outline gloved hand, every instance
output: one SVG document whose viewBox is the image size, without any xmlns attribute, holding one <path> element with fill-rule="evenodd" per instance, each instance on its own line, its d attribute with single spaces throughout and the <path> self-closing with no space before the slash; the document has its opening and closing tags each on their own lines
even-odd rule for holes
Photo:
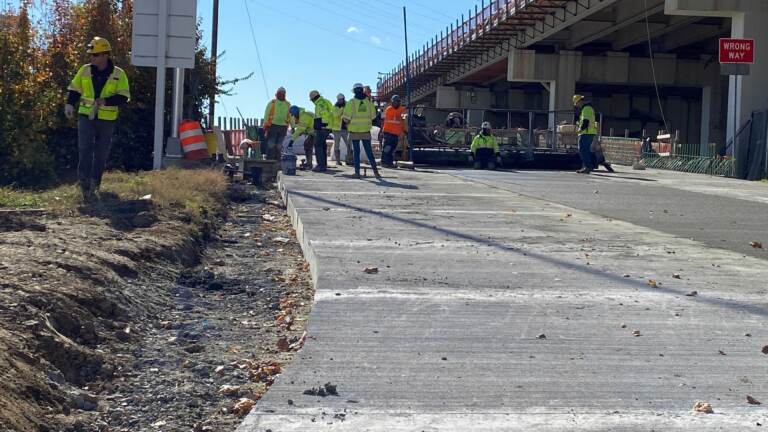
<svg viewBox="0 0 768 432">
<path fill-rule="evenodd" d="M 65 115 L 67 119 L 73 119 L 75 114 L 75 110 L 74 106 L 70 104 L 66 104 L 64 109 Z"/>
</svg>

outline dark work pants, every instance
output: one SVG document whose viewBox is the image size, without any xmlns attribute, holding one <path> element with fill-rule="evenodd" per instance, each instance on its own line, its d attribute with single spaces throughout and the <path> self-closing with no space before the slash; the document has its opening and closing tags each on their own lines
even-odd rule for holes
<svg viewBox="0 0 768 432">
<path fill-rule="evenodd" d="M 314 144 L 315 156 L 317 163 L 318 169 L 327 169 L 327 144 L 326 142 L 331 130 L 325 129 L 321 129 L 315 131 L 315 140 Z"/>
<path fill-rule="evenodd" d="M 476 150 L 475 156 L 474 169 L 485 169 L 494 170 L 496 167 L 496 163 L 495 155 L 492 149 L 488 148 L 481 148 Z"/>
<path fill-rule="evenodd" d="M 287 126 L 275 125 L 271 125 L 268 130 L 267 137 L 264 143 L 262 144 L 261 149 L 262 154 L 266 156 L 267 159 L 274 160 L 280 160 L 281 158 L 283 141 L 287 133 Z"/>
<path fill-rule="evenodd" d="M 378 174 L 377 166 L 374 154 L 372 148 L 371 144 L 371 140 L 367 139 L 368 140 L 352 140 L 353 149 L 354 155 L 354 166 L 355 174 L 359 175 L 360 171 L 361 157 L 361 145 L 366 153 L 369 163 L 374 173 L 374 174 Z"/>
<path fill-rule="evenodd" d="M 388 167 L 392 167 L 394 164 L 394 154 L 399 140 L 398 136 L 387 132 L 383 133 L 382 154 L 381 160 L 382 166 Z"/>
<path fill-rule="evenodd" d="M 578 136 L 579 152 L 582 162 L 584 168 L 591 171 L 596 168 L 593 164 L 592 154 L 591 150 L 591 146 L 595 138 L 595 135 L 582 134 Z"/>
<path fill-rule="evenodd" d="M 91 120 L 86 115 L 78 115 L 78 150 L 79 154 L 78 177 L 80 185 L 83 190 L 90 190 L 100 186 L 111 146 L 112 139 L 115 127 L 115 121 L 101 120 L 97 119 Z"/>
</svg>

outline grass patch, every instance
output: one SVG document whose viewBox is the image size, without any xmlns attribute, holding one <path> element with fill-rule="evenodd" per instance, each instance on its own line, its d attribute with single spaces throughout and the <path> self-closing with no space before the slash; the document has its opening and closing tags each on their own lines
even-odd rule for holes
<svg viewBox="0 0 768 432">
<path fill-rule="evenodd" d="M 187 170 L 172 168 L 166 170 L 136 173 L 110 172 L 105 174 L 101 189 L 106 202 L 113 200 L 127 201 L 140 199 L 151 194 L 151 202 L 156 209 L 165 210 L 183 211 L 193 217 L 197 217 L 206 210 L 215 210 L 223 206 L 226 201 L 227 180 L 219 171 L 205 169 Z M 0 188 L 0 208 L 19 209 L 40 208 L 51 211 L 69 210 L 84 204 L 77 184 L 68 184 L 51 189 L 39 191 L 9 188 Z"/>
</svg>

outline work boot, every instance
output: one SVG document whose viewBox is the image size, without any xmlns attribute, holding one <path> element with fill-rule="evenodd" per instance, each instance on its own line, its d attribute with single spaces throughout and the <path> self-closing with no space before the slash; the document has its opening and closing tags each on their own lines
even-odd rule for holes
<svg viewBox="0 0 768 432">
<path fill-rule="evenodd" d="M 616 171 L 612 168 L 611 164 L 606 163 L 604 166 L 609 173 L 613 173 Z"/>
<path fill-rule="evenodd" d="M 575 173 L 584 174 L 590 174 L 592 170 L 587 168 L 583 168 L 579 170 Z"/>
</svg>

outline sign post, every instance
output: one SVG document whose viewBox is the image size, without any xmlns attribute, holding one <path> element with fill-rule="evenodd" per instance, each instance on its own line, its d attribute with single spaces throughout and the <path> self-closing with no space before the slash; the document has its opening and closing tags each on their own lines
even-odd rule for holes
<svg viewBox="0 0 768 432">
<path fill-rule="evenodd" d="M 197 0 L 135 0 L 134 7 L 131 62 L 135 66 L 157 67 L 155 114 L 154 145 L 153 170 L 162 168 L 165 98 L 166 68 L 194 68 L 195 57 Z"/>
<path fill-rule="evenodd" d="M 738 89 L 741 76 L 750 75 L 750 65 L 754 63 L 755 49 L 754 39 L 745 39 L 721 38 L 719 41 L 719 60 L 721 67 L 721 74 L 733 77 L 732 83 L 733 99 L 734 104 L 733 109 L 733 119 L 732 124 L 734 157 L 738 159 L 736 138 L 738 133 L 739 125 L 739 93 Z"/>
</svg>

